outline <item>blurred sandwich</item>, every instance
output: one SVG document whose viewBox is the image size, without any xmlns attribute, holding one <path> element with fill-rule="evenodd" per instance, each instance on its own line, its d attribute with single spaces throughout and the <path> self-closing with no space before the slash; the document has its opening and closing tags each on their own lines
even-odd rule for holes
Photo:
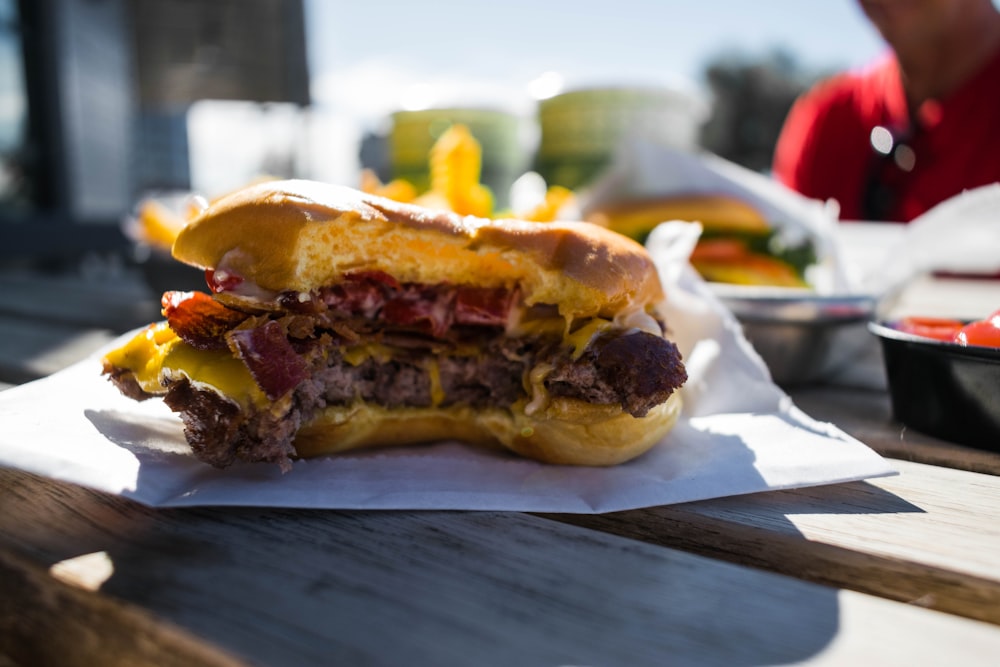
<svg viewBox="0 0 1000 667">
<path fill-rule="evenodd" d="M 692 195 L 628 200 L 597 206 L 587 212 L 586 219 L 644 243 L 653 228 L 662 222 L 676 220 L 702 223 L 703 232 L 689 260 L 705 281 L 745 285 L 795 287 L 808 287 L 805 277 L 805 270 L 817 261 L 814 247 L 809 241 L 794 245 L 786 244 L 779 235 L 779 221 L 771 222 L 749 203 L 728 195 L 698 194 Z"/>
</svg>

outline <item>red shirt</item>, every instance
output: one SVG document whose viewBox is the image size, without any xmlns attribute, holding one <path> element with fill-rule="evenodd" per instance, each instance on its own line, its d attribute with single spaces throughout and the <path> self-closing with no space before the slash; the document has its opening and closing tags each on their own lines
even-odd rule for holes
<svg viewBox="0 0 1000 667">
<path fill-rule="evenodd" d="M 840 74 L 817 85 L 797 100 L 787 118 L 776 148 L 773 168 L 776 179 L 810 198 L 838 200 L 841 220 L 883 220 L 908 222 L 940 202 L 967 189 L 1000 181 L 1000 51 L 959 89 L 943 99 L 926 101 L 911 120 L 902 86 L 897 60 L 890 55 L 863 71 Z M 887 156 L 873 149 L 872 130 L 881 126 L 901 139 L 896 144 L 905 147 Z M 881 210 L 866 203 L 866 192 L 882 202 Z"/>
</svg>

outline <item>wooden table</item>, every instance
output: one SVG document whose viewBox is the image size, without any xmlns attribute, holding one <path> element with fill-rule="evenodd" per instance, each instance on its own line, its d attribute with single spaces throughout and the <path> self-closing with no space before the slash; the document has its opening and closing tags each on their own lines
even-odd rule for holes
<svg viewBox="0 0 1000 667">
<path fill-rule="evenodd" d="M 893 422 L 886 392 L 820 385 L 794 389 L 790 395 L 808 414 L 836 424 L 893 460 L 902 474 L 891 478 L 598 515 L 547 515 L 497 512 L 313 511 L 249 508 L 151 509 L 124 499 L 10 469 L 0 469 L 0 665 L 669 665 L 885 664 L 892 665 L 996 665 L 1000 655 L 1000 455 L 941 442 Z M 97 276 L 8 272 L 0 277 L 0 380 L 10 386 L 42 377 L 79 359 L 120 333 L 157 317 L 157 300 L 136 276 L 107 268 Z M 1000 282 L 974 293 L 1000 305 Z"/>
</svg>

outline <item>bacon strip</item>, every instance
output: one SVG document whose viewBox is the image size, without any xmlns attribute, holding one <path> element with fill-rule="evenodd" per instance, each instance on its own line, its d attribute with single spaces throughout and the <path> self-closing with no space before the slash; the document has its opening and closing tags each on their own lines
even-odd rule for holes
<svg viewBox="0 0 1000 667">
<path fill-rule="evenodd" d="M 452 325 L 454 292 L 450 290 L 421 289 L 415 286 L 409 288 L 388 300 L 382 310 L 382 316 L 387 323 L 428 329 L 433 336 L 439 338 L 443 337 Z"/>
<path fill-rule="evenodd" d="M 507 323 L 509 314 L 514 302 L 515 292 L 502 288 L 482 288 L 466 286 L 458 286 L 455 291 L 454 310 L 454 320 L 456 324 L 494 326 L 503 326 Z"/>
<path fill-rule="evenodd" d="M 389 275 L 379 272 L 362 272 L 345 276 L 344 282 L 324 289 L 306 303 L 284 304 L 286 312 L 304 312 L 319 314 L 325 305 L 335 324 L 343 316 L 381 320 L 388 325 L 444 338 L 454 324 L 481 326 L 504 326 L 516 298 L 516 292 L 502 288 L 482 288 L 467 286 L 401 284 Z M 229 308 L 208 295 L 200 292 L 166 292 L 161 301 L 169 326 L 186 342 L 197 349 L 209 350 L 230 347 L 248 369 L 256 382 L 270 399 L 275 400 L 295 388 L 308 374 L 307 364 L 297 352 L 296 343 L 313 336 L 312 319 L 287 317 L 279 321 L 260 314 L 260 322 L 248 322 L 249 314 Z M 298 327 L 297 322 L 311 325 Z M 355 340 L 357 335 L 348 328 Z"/>
<path fill-rule="evenodd" d="M 260 327 L 232 331 L 228 337 L 240 359 L 269 399 L 276 400 L 290 391 L 308 377 L 308 367 L 305 361 L 297 354 L 280 323 L 273 319 Z"/>
<path fill-rule="evenodd" d="M 345 281 L 366 282 L 381 284 L 392 289 L 401 289 L 401 283 L 394 277 L 384 271 L 374 270 L 368 270 L 364 271 L 355 271 L 344 275 Z"/>
<path fill-rule="evenodd" d="M 190 292 L 170 291 L 163 294 L 161 301 L 162 311 L 171 329 L 182 339 L 194 348 L 205 350 L 226 348 L 224 334 L 248 318 L 248 314 L 228 308 L 203 292 Z"/>
<path fill-rule="evenodd" d="M 349 281 L 322 290 L 321 298 L 329 308 L 348 314 L 356 314 L 371 318 L 375 318 L 385 303 L 385 297 L 382 289 L 379 285 L 364 281 Z"/>
</svg>

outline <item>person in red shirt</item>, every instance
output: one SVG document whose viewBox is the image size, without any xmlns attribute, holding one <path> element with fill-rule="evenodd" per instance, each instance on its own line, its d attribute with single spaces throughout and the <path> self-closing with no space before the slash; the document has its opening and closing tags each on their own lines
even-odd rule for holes
<svg viewBox="0 0 1000 667">
<path fill-rule="evenodd" d="M 938 203 L 967 189 L 1000 181 L 1000 12 L 991 0 L 858 0 L 863 11 L 892 49 L 889 53 L 862 71 L 841 73 L 819 83 L 798 99 L 787 116 L 774 153 L 773 174 L 782 183 L 810 198 L 837 200 L 842 220 L 910 221 Z"/>
</svg>

